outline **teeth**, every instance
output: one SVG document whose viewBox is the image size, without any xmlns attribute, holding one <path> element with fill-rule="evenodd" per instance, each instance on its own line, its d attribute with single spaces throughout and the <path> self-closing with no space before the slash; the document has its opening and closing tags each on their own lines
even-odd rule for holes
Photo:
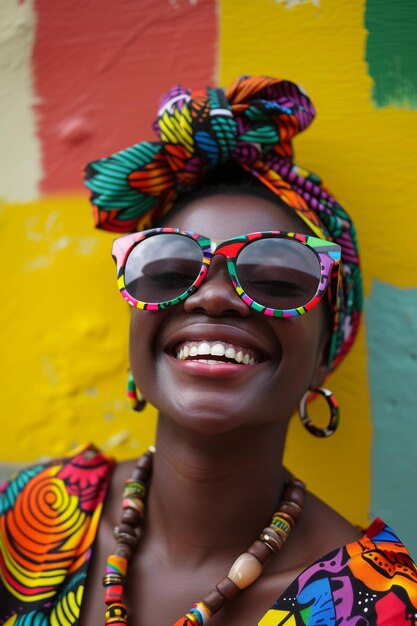
<svg viewBox="0 0 417 626">
<path fill-rule="evenodd" d="M 225 348 L 223 344 L 219 343 L 215 343 L 212 347 L 210 353 L 214 356 L 221 356 L 225 355 Z"/>
<path fill-rule="evenodd" d="M 234 359 L 236 354 L 236 352 L 235 348 L 231 347 L 228 347 L 225 351 L 225 355 L 227 358 Z"/>
<path fill-rule="evenodd" d="M 198 355 L 209 355 L 210 353 L 210 347 L 209 343 L 205 342 L 203 342 L 199 344 L 198 349 Z"/>
<path fill-rule="evenodd" d="M 217 340 L 210 341 L 208 340 L 200 341 L 188 341 L 179 346 L 175 357 L 179 360 L 185 360 L 191 357 L 225 357 L 233 362 L 245 365 L 255 365 L 255 356 L 251 350 L 233 345 Z M 227 361 L 217 359 L 197 358 L 197 362 L 214 364 L 219 363 L 227 363 Z"/>
</svg>

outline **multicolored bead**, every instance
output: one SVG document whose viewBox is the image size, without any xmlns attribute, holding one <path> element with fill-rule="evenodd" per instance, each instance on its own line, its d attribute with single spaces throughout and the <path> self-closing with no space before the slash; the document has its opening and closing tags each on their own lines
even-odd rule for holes
<svg viewBox="0 0 417 626">
<path fill-rule="evenodd" d="M 105 613 L 105 626 L 112 624 L 113 626 L 121 624 L 126 625 L 128 616 L 126 608 L 123 603 L 120 602 L 109 605 Z"/>
<path fill-rule="evenodd" d="M 114 555 L 110 555 L 107 560 L 106 567 L 106 574 L 117 574 L 125 577 L 126 575 L 128 564 L 128 560 L 120 556 Z"/>
<path fill-rule="evenodd" d="M 192 607 L 189 612 L 174 624 L 174 626 L 204 626 L 210 618 L 212 614 L 206 605 L 202 602 L 196 602 Z"/>
<path fill-rule="evenodd" d="M 276 529 L 276 530 L 281 531 L 287 535 L 290 533 L 291 528 L 287 521 L 281 516 L 281 515 L 278 514 L 274 515 L 271 522 L 271 526 Z"/>
</svg>

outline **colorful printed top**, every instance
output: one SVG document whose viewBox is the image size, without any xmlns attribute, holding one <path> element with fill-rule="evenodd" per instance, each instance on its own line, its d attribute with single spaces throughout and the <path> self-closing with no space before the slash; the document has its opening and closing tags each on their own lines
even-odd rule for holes
<svg viewBox="0 0 417 626">
<path fill-rule="evenodd" d="M 65 458 L 33 466 L 17 474 L 0 489 L 0 626 L 68 626 L 77 625 L 90 556 L 114 462 L 90 445 L 79 449 Z M 406 549 L 394 534 L 381 520 L 377 519 L 367 530 L 361 539 L 337 549 L 311 565 L 292 583 L 260 621 L 258 626 L 417 626 L 417 569 Z"/>
</svg>

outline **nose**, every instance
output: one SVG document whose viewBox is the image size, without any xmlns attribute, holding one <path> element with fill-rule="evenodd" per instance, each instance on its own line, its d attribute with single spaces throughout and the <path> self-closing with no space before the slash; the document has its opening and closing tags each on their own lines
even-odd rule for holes
<svg viewBox="0 0 417 626">
<path fill-rule="evenodd" d="M 210 265 L 206 278 L 200 286 L 184 303 L 184 310 L 189 313 L 194 312 L 199 312 L 214 317 L 233 316 L 248 317 L 250 314 L 250 309 L 237 294 L 228 271 L 226 258 L 219 254 L 214 257 Z"/>
</svg>

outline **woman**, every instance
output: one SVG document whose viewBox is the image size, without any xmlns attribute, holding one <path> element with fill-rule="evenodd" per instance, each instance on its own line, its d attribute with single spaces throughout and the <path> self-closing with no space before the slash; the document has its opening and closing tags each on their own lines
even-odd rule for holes
<svg viewBox="0 0 417 626">
<path fill-rule="evenodd" d="M 159 411 L 156 454 L 151 450 L 138 461 L 115 465 L 90 446 L 66 458 L 26 470 L 3 488 L 0 510 L 2 514 L 0 624 L 100 624 L 106 610 L 106 624 L 196 624 L 266 626 L 309 624 L 416 624 L 417 570 L 403 545 L 379 519 L 366 532 L 357 529 L 309 492 L 281 464 L 290 414 L 299 406 L 303 423 L 314 435 L 327 436 L 337 428 L 339 410 L 331 393 L 321 387 L 325 378 L 350 348 L 356 334 L 361 306 L 361 288 L 354 229 L 349 217 L 316 177 L 292 164 L 291 138 L 310 123 L 315 113 L 309 98 L 293 83 L 262 77 L 243 77 L 228 89 L 191 93 L 179 88 L 170 91 L 162 102 L 157 121 L 160 142 L 145 142 L 89 165 L 87 176 L 98 226 L 118 232 L 144 231 L 117 239 L 113 248 L 121 294 L 132 306 L 130 330 L 131 396 L 136 386 Z M 309 420 L 305 402 L 310 392 L 324 394 L 330 413 L 328 428 L 320 429 Z M 143 396 L 135 396 L 135 408 L 143 407 Z M 104 572 L 105 602 L 101 582 Z"/>
</svg>

